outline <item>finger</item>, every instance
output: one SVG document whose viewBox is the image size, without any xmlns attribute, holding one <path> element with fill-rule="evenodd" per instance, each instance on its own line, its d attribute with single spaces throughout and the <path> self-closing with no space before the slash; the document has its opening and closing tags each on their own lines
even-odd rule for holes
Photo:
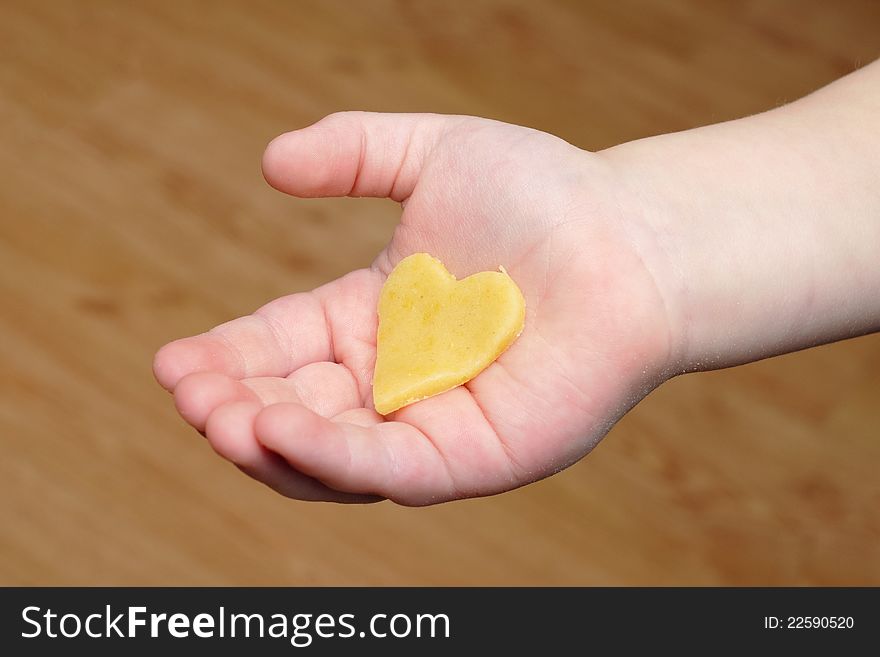
<svg viewBox="0 0 880 657">
<path fill-rule="evenodd" d="M 332 417 L 347 410 L 361 406 L 357 384 L 351 372 L 343 365 L 327 362 L 307 364 L 285 378 L 271 377 L 260 377 L 236 380 L 219 373 L 201 372 L 188 375 L 179 382 L 174 391 L 175 404 L 180 415 L 197 430 L 204 430 L 208 417 L 219 406 L 238 401 L 256 401 L 265 406 L 281 402 L 298 402 L 325 417 Z"/>
<path fill-rule="evenodd" d="M 441 456 L 428 438 L 414 427 L 399 422 L 385 422 L 369 427 L 331 421 L 316 414 L 301 405 L 286 403 L 267 407 L 258 414 L 254 424 L 255 436 L 262 445 L 283 457 L 295 469 L 315 478 L 334 489 L 353 493 L 376 494 L 406 505 L 422 505 L 453 499 L 459 496 Z"/>
<path fill-rule="evenodd" d="M 314 293 L 300 293 L 280 298 L 262 307 L 253 314 L 224 323 L 203 334 L 174 341 L 161 348 L 155 356 L 153 367 L 156 378 L 162 386 L 171 391 L 185 375 L 195 372 L 218 372 L 237 379 L 258 376 L 285 376 L 294 370 L 311 362 L 333 360 L 332 347 L 328 325 L 321 300 Z M 339 284 L 343 279 L 339 279 L 328 285 Z"/>
<path fill-rule="evenodd" d="M 356 495 L 332 490 L 320 482 L 295 470 L 283 459 L 260 445 L 255 439 L 253 429 L 255 419 L 262 407 L 259 403 L 250 401 L 227 404 L 216 409 L 209 417 L 206 430 L 206 437 L 217 453 L 233 463 L 249 476 L 260 481 L 285 496 L 306 501 L 328 501 L 344 503 L 365 503 L 379 501 L 377 496 Z"/>
<path fill-rule="evenodd" d="M 345 365 L 328 362 L 320 362 L 307 365 L 295 371 L 284 379 L 270 378 L 260 378 L 246 379 L 241 382 L 258 396 L 264 406 L 285 402 L 300 403 L 319 415 L 329 418 L 348 410 L 362 407 L 362 401 L 359 394 L 358 385 L 351 371 Z"/>
<path fill-rule="evenodd" d="M 450 125 L 466 118 L 431 114 L 388 114 L 364 112 L 342 112 L 330 115 L 308 127 L 281 135 L 271 142 L 264 153 L 262 165 L 265 178 L 276 189 L 300 197 L 357 196 L 388 197 L 398 201 L 406 199 L 412 192 L 418 177 L 422 162 Z"/>
<path fill-rule="evenodd" d="M 258 396 L 249 388 L 240 382 L 225 375 L 213 372 L 198 372 L 184 376 L 174 389 L 174 402 L 180 416 L 198 431 L 204 432 L 208 418 L 215 409 L 224 404 L 236 401 L 249 402 L 259 402 Z"/>
</svg>

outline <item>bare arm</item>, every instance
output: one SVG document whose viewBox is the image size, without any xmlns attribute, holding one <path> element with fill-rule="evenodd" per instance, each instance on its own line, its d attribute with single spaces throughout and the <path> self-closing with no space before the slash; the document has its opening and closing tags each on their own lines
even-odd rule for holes
<svg viewBox="0 0 880 657">
<path fill-rule="evenodd" d="M 686 370 L 713 369 L 880 330 L 880 62 L 876 62 L 792 104 L 745 119 L 628 143 L 603 152 L 626 182 L 627 192 L 639 197 L 645 226 L 653 233 L 648 261 L 661 269 L 654 276 L 664 284 L 671 325 L 676 328 L 674 366 Z"/>
</svg>

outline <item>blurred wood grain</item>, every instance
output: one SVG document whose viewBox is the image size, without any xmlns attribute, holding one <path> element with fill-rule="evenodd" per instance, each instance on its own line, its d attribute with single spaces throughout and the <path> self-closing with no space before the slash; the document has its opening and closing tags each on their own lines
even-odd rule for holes
<svg viewBox="0 0 880 657">
<path fill-rule="evenodd" d="M 239 474 L 180 420 L 149 372 L 152 354 L 161 344 L 251 311 L 273 297 L 314 286 L 371 261 L 393 230 L 399 207 L 387 201 L 297 201 L 268 189 L 259 172 L 260 155 L 268 139 L 339 109 L 468 113 L 529 125 L 590 149 L 757 112 L 800 96 L 880 55 L 880 4 L 871 0 L 612 2 L 132 2 L 0 1 L 0 447 L 0 584 L 880 584 L 880 337 L 858 339 L 726 371 L 678 378 L 659 389 L 625 418 L 591 456 L 559 476 L 502 496 L 423 509 L 318 505 L 288 501 Z"/>
</svg>

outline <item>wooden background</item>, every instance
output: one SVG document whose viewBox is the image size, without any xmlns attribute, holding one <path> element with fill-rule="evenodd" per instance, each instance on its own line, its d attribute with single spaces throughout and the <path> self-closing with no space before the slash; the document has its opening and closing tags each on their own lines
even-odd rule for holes
<svg viewBox="0 0 880 657">
<path fill-rule="evenodd" d="M 175 414 L 169 396 L 152 381 L 152 352 L 167 340 L 204 330 L 287 292 L 306 289 L 369 262 L 390 234 L 399 210 L 391 201 L 297 201 L 269 189 L 260 176 L 259 157 L 269 138 L 341 109 L 470 113 L 537 127 L 590 149 L 752 113 L 798 97 L 880 55 L 880 3 L 874 1 L 482 2 L 49 2 L 0 0 L 0 522 L 0 584 L 880 584 L 880 336 L 864 338 L 727 371 L 683 377 L 665 385 L 625 418 L 590 457 L 553 479 L 499 497 L 422 509 L 317 505 L 284 500 L 223 462 Z"/>
</svg>

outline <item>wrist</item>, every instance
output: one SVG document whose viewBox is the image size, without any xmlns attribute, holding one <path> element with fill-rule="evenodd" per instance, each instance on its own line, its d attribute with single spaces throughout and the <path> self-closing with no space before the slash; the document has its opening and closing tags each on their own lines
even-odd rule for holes
<svg viewBox="0 0 880 657">
<path fill-rule="evenodd" d="M 628 143 L 601 153 L 617 173 L 623 196 L 649 236 L 651 259 L 670 312 L 670 323 L 678 357 L 673 366 L 678 372 L 725 367 L 875 330 L 880 319 L 877 290 L 880 285 L 874 255 L 880 247 L 880 200 L 870 179 L 876 165 L 863 144 L 853 142 L 866 136 L 852 129 L 854 117 L 834 115 L 838 99 L 821 96 L 738 121 Z M 854 116 L 862 110 L 855 104 Z"/>
</svg>

